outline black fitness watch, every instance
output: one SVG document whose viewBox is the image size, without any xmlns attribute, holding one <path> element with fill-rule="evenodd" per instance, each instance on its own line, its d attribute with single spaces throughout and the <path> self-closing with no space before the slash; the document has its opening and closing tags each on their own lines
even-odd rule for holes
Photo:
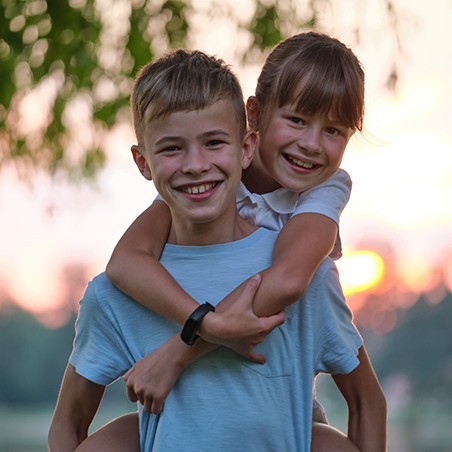
<svg viewBox="0 0 452 452">
<path fill-rule="evenodd" d="M 188 345 L 193 345 L 198 337 L 199 337 L 197 333 L 200 327 L 202 320 L 207 313 L 216 311 L 215 310 L 214 306 L 207 302 L 206 302 L 196 308 L 186 321 L 180 336 L 183 341 Z"/>
</svg>

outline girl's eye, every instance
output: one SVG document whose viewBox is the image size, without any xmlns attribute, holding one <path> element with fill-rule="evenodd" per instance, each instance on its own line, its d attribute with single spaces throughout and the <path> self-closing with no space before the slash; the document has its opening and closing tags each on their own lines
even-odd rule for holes
<svg viewBox="0 0 452 452">
<path fill-rule="evenodd" d="M 290 122 L 291 122 L 298 125 L 304 125 L 305 123 L 305 122 L 302 118 L 293 116 L 288 118 Z"/>
<path fill-rule="evenodd" d="M 331 135 L 340 135 L 342 134 L 341 130 L 338 129 L 333 127 L 330 127 L 326 129 L 327 133 Z"/>
</svg>

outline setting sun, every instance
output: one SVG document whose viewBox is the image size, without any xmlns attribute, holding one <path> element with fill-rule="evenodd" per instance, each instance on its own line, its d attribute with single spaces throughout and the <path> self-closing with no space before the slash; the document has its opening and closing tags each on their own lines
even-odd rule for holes
<svg viewBox="0 0 452 452">
<path fill-rule="evenodd" d="M 353 294 L 362 292 L 378 286 L 382 281 L 385 271 L 385 267 L 383 259 L 375 252 L 368 250 L 360 250 L 344 256 L 338 263 L 338 267 L 340 271 L 341 281 L 344 292 L 346 296 Z"/>
</svg>

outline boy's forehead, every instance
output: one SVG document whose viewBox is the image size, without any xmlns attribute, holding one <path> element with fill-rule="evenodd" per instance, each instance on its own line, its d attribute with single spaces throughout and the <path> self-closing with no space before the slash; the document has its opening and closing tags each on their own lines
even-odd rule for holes
<svg viewBox="0 0 452 452">
<path fill-rule="evenodd" d="M 156 144 L 162 140 L 175 139 L 188 139 L 216 137 L 222 136 L 229 139 L 239 139 L 241 135 L 241 130 L 240 123 L 235 112 L 231 101 L 227 100 L 220 100 L 210 105 L 200 109 L 184 109 L 171 111 L 157 117 L 150 112 L 145 119 L 145 125 L 144 134 L 148 136 L 148 143 L 152 143 Z"/>
<path fill-rule="evenodd" d="M 179 122 L 186 120 L 195 123 L 199 126 L 205 125 L 206 130 L 213 124 L 221 124 L 230 130 L 239 130 L 240 126 L 239 119 L 235 113 L 232 101 L 226 99 L 222 99 L 201 108 L 188 108 L 172 109 L 158 114 L 150 107 L 145 115 L 145 121 L 148 125 L 157 124 L 161 127 L 175 125 Z"/>
</svg>

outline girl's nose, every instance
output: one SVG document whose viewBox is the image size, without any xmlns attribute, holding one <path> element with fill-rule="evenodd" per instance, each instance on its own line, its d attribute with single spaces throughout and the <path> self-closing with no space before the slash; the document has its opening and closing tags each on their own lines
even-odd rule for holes
<svg viewBox="0 0 452 452">
<path fill-rule="evenodd" d="M 317 128 L 308 128 L 304 130 L 297 143 L 300 149 L 302 149 L 309 153 L 313 154 L 321 152 L 322 147 L 321 140 L 321 130 L 317 130 Z"/>
</svg>

